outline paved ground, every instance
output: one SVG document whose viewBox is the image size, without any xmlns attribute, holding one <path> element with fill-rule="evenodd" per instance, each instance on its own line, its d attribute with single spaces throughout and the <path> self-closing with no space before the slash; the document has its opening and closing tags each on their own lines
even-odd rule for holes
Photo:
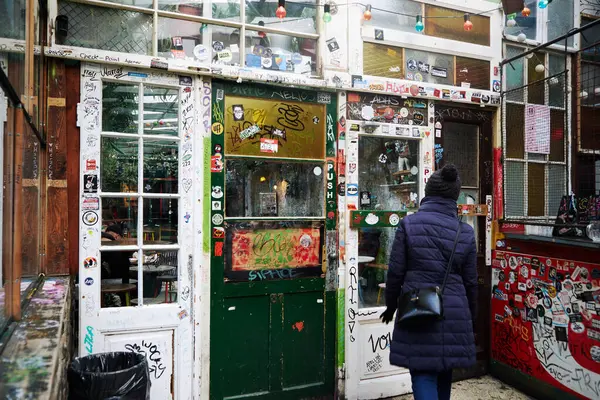
<svg viewBox="0 0 600 400">
<path fill-rule="evenodd" d="M 490 399 L 497 400 L 534 400 L 532 398 L 494 378 L 488 375 L 480 378 L 476 378 L 454 383 L 452 389 L 451 400 L 486 400 Z M 397 397 L 387 399 L 389 400 L 413 400 L 413 395 L 404 395 Z"/>
</svg>

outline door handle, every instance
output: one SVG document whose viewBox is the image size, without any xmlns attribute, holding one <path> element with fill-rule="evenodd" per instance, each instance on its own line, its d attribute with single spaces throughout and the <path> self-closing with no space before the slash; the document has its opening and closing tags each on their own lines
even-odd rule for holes
<svg viewBox="0 0 600 400">
<path fill-rule="evenodd" d="M 275 304 L 277 301 L 277 294 L 270 294 L 270 300 L 272 304 Z"/>
</svg>

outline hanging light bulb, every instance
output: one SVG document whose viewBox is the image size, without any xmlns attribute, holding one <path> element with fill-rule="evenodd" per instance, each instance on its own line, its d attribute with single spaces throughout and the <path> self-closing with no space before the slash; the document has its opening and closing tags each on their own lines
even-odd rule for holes
<svg viewBox="0 0 600 400">
<path fill-rule="evenodd" d="M 421 15 L 417 15 L 416 18 L 416 22 L 415 29 L 417 32 L 421 32 L 424 30 L 424 26 Z"/>
<path fill-rule="evenodd" d="M 278 3 L 279 5 L 276 11 L 276 16 L 280 19 L 281 19 L 285 18 L 287 13 L 285 7 L 285 0 L 278 0 Z"/>
<path fill-rule="evenodd" d="M 516 14 L 514 13 L 507 16 L 506 26 L 511 27 L 517 26 L 516 25 L 516 19 L 515 21 Z"/>
<path fill-rule="evenodd" d="M 545 69 L 544 65 L 542 64 L 538 64 L 537 66 L 536 64 L 535 71 L 538 73 L 543 73 Z"/>
<path fill-rule="evenodd" d="M 470 21 L 470 17 L 469 14 L 465 14 L 464 17 L 464 22 L 463 26 L 465 31 L 471 31 L 473 27 L 473 23 Z"/>
<path fill-rule="evenodd" d="M 371 11 L 372 7 L 369 3 L 366 7 L 365 12 L 364 10 L 363 17 L 365 21 L 367 21 L 371 20 L 372 16 L 372 15 Z"/>
<path fill-rule="evenodd" d="M 521 13 L 524 17 L 528 17 L 531 13 L 531 10 L 527 7 L 525 6 L 522 11 Z"/>
<path fill-rule="evenodd" d="M 549 0 L 540 0 L 538 4 L 538 6 L 540 9 L 544 9 L 548 6 L 551 1 Z"/>
<path fill-rule="evenodd" d="M 524 42 L 526 39 L 526 35 L 523 33 L 521 33 L 517 36 L 517 40 L 520 42 Z"/>
<path fill-rule="evenodd" d="M 330 4 L 325 4 L 324 7 L 323 21 L 328 24 L 331 20 L 332 19 L 330 11 Z"/>
</svg>

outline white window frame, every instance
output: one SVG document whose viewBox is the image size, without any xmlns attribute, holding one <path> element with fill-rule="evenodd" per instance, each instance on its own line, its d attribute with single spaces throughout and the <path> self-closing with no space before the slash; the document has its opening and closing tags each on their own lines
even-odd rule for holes
<svg viewBox="0 0 600 400">
<path fill-rule="evenodd" d="M 548 8 L 543 9 L 537 8 L 536 35 L 537 39 L 533 40 L 528 38 L 523 42 L 519 42 L 516 35 L 503 34 L 504 39 L 513 42 L 518 45 L 526 45 L 530 47 L 534 47 L 556 38 L 549 38 L 547 26 L 552 22 L 548 18 Z M 574 8 L 573 28 L 580 28 L 580 0 L 573 0 Z M 579 35 L 573 35 L 573 46 L 567 46 L 567 51 L 572 52 L 579 50 L 580 44 Z M 564 40 L 555 44 L 548 46 L 549 50 L 555 49 L 564 51 L 565 49 Z M 502 23 L 502 28 L 506 27 L 506 15 L 503 14 Z M 557 2 L 561 0 L 554 0 Z"/>
</svg>

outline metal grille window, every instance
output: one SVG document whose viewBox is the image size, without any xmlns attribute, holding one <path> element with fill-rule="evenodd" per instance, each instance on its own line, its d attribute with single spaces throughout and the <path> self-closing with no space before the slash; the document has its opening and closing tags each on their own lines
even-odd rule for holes
<svg viewBox="0 0 600 400">
<path fill-rule="evenodd" d="M 504 169 L 504 215 L 506 220 L 553 222 L 563 196 L 568 195 L 567 150 L 569 127 L 569 106 L 566 88 L 569 81 L 569 75 L 564 56 L 540 52 L 519 59 L 504 66 L 505 86 L 502 102 L 502 122 Z M 521 48 L 506 46 L 506 58 L 510 58 L 524 52 Z"/>
<path fill-rule="evenodd" d="M 66 16 L 68 30 L 57 32 L 55 39 L 56 44 L 128 53 L 194 60 L 203 63 L 255 67 L 269 70 L 286 71 L 309 75 L 317 71 L 317 23 L 320 10 L 315 0 L 288 4 L 286 17 L 281 19 L 276 16 L 277 3 L 251 0 L 217 0 L 201 2 L 194 0 L 175 2 L 171 0 L 116 0 L 112 1 L 96 0 L 57 0 L 57 13 L 64 21 Z"/>
</svg>

